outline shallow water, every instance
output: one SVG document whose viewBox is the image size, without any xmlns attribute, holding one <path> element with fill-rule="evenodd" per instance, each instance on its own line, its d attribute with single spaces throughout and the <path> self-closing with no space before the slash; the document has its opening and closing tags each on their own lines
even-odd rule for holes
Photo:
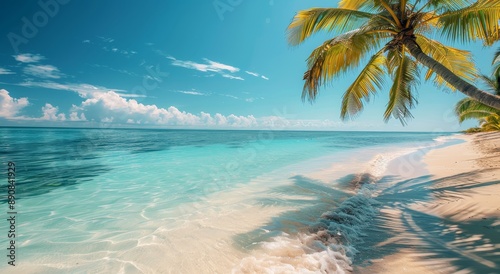
<svg viewBox="0 0 500 274">
<path fill-rule="evenodd" d="M 17 252 L 17 267 L 9 268 L 6 258 L 0 269 L 28 273 L 105 272 L 180 273 L 235 273 L 268 272 L 341 273 L 350 270 L 368 225 L 378 216 L 379 204 L 372 197 L 381 191 L 376 187 L 389 179 L 384 175 L 398 157 L 420 149 L 434 147 L 444 142 L 447 134 L 421 133 L 245 131 L 143 130 L 107 129 L 66 129 L 0 128 L 0 163 L 6 168 L 9 161 L 16 162 Z M 0 222 L 0 230 L 6 235 L 0 238 L 0 246 L 7 246 L 7 222 Z M 411 164 L 393 167 L 404 173 L 419 171 Z M 1 194 L 1 206 L 7 211 L 6 192 Z"/>
</svg>

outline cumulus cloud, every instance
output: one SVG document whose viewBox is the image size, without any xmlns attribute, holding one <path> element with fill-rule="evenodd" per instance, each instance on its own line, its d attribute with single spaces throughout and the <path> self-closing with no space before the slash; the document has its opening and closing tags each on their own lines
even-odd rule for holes
<svg viewBox="0 0 500 274">
<path fill-rule="evenodd" d="M 23 54 L 13 55 L 13 56 L 17 62 L 18 61 L 24 63 L 35 63 L 45 59 L 45 57 L 41 55 L 37 54 L 34 54 L 27 53 Z"/>
<path fill-rule="evenodd" d="M 79 117 L 77 112 L 71 112 L 70 115 L 70 121 L 87 121 L 87 120 L 84 114 L 82 112 Z"/>
<path fill-rule="evenodd" d="M 61 78 L 62 74 L 59 70 L 59 69 L 51 65 L 29 65 L 23 69 L 24 73 L 33 76 L 41 78 L 47 78 L 56 79 Z"/>
<path fill-rule="evenodd" d="M 24 86 L 38 86 L 49 88 L 72 91 L 78 93 L 84 100 L 78 105 L 73 105 L 67 114 L 60 112 L 58 107 L 47 103 L 42 109 L 43 115 L 38 118 L 16 117 L 18 119 L 37 121 L 56 121 L 60 122 L 79 121 L 100 122 L 122 124 L 133 124 L 161 126 L 177 126 L 207 128 L 236 128 L 259 129 L 306 129 L 337 128 L 344 125 L 328 120 L 294 120 L 278 116 L 274 116 L 257 118 L 252 115 L 240 116 L 233 114 L 224 115 L 220 113 L 211 114 L 206 112 L 192 113 L 180 110 L 173 106 L 166 108 L 140 103 L 132 98 L 126 98 L 120 93 L 107 88 L 84 84 L 61 84 L 50 82 L 27 82 Z M 28 104 L 27 98 L 16 99 L 11 98 L 6 90 L 0 90 L 0 116 L 5 117 L 11 117 Z M 186 91 L 186 94 L 197 95 L 198 91 Z M 247 98 L 247 103 L 263 98 Z M 227 94 L 220 95 L 236 99 L 240 98 Z"/>
<path fill-rule="evenodd" d="M 58 113 L 58 107 L 55 107 L 48 103 L 42 108 L 42 110 L 43 114 L 41 118 L 41 120 L 52 121 L 65 121 L 66 119 L 66 117 L 64 113 Z"/>
<path fill-rule="evenodd" d="M 252 116 L 239 116 L 232 114 L 225 116 L 218 113 L 213 116 L 211 114 L 202 112 L 198 115 L 180 110 L 173 106 L 166 108 L 162 108 L 155 105 L 148 105 L 140 103 L 133 99 L 127 99 L 112 91 L 104 93 L 97 93 L 92 95 L 92 98 L 87 99 L 79 106 L 73 106 L 73 111 L 80 111 L 85 114 L 84 119 L 104 122 L 145 124 L 154 125 L 196 126 L 202 127 L 207 126 L 238 127 L 252 127 L 258 124 L 256 118 Z"/>
<path fill-rule="evenodd" d="M 29 105 L 29 102 L 27 98 L 21 98 L 17 99 L 10 96 L 8 91 L 4 89 L 0 89 L 0 117 L 7 118 L 14 118 L 19 114 L 20 110 Z"/>
<path fill-rule="evenodd" d="M 102 117 L 107 117 L 109 122 L 109 117 L 113 117 L 113 122 L 123 123 L 127 123 L 130 119 L 136 121 L 149 124 L 170 125 L 190 125 L 195 124 L 200 118 L 190 113 L 182 112 L 174 107 L 169 107 L 168 109 L 160 108 L 155 105 L 147 105 L 140 103 L 133 99 L 126 99 L 112 91 L 104 93 L 94 94 L 93 97 L 86 100 L 82 103 L 80 107 L 86 114 L 87 119 L 91 119 L 98 120 Z"/>
</svg>

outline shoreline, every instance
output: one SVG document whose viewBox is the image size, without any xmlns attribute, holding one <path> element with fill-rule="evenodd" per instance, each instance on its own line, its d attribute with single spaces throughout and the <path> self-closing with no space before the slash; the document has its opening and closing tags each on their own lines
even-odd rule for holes
<svg viewBox="0 0 500 274">
<path fill-rule="evenodd" d="M 365 240 L 373 250 L 367 250 L 369 254 L 358 254 L 362 259 L 355 262 L 354 273 L 489 273 L 493 273 L 500 268 L 500 181 L 500 132 L 456 136 L 466 142 L 429 150 L 420 160 L 426 167 L 427 175 L 404 179 L 390 195 L 383 193 L 381 199 L 384 205 L 374 226 L 368 233 L 368 238 L 374 236 L 383 236 L 378 240 Z"/>
</svg>

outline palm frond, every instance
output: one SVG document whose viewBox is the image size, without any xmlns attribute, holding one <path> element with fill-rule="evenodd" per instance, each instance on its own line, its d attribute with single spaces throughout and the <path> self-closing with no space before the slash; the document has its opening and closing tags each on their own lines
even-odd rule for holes
<svg viewBox="0 0 500 274">
<path fill-rule="evenodd" d="M 497 79 L 497 82 L 500 88 L 500 48 L 498 48 L 494 55 L 493 62 L 492 61 L 493 69 L 493 77 Z M 499 89 L 499 94 L 497 95 L 500 95 L 500 91 Z"/>
<path fill-rule="evenodd" d="M 374 3 L 373 1 L 359 0 L 340 0 L 338 6 L 340 7 L 339 8 L 355 10 L 359 10 L 365 8 L 369 10 L 373 9 L 374 7 Z"/>
<path fill-rule="evenodd" d="M 471 119 L 482 119 L 488 116 L 499 113 L 499 111 L 495 109 L 485 105 L 471 98 L 466 98 L 461 100 L 456 104 L 455 109 L 455 114 L 458 116 L 460 124 L 461 123 L 466 120 Z"/>
<path fill-rule="evenodd" d="M 421 12 L 412 14 L 408 23 L 409 24 L 414 23 L 412 24 L 416 26 L 415 29 L 415 33 L 422 34 L 427 33 L 431 33 L 436 30 L 435 29 L 439 28 L 439 21 L 437 17 L 439 15 L 435 12 L 433 11 L 429 11 L 427 12 Z"/>
<path fill-rule="evenodd" d="M 346 91 L 343 96 L 341 111 L 341 118 L 344 119 L 352 118 L 363 109 L 363 99 L 368 102 L 371 94 L 373 94 L 382 87 L 385 73 L 383 66 L 386 61 L 382 50 L 372 56 L 368 63 L 360 73 L 356 79 Z"/>
<path fill-rule="evenodd" d="M 392 55 L 395 61 L 399 61 L 399 65 L 393 70 L 393 80 L 394 82 L 390 90 L 389 102 L 384 115 L 384 119 L 387 123 L 391 116 L 399 120 L 404 125 L 406 125 L 406 118 L 413 118 L 409 110 L 414 107 L 416 103 L 416 99 L 413 95 L 413 91 L 419 80 L 419 72 L 417 63 L 405 54 L 404 51 Z"/>
<path fill-rule="evenodd" d="M 382 4 L 385 4 L 391 6 L 400 2 L 405 2 L 407 1 L 389 0 L 340 0 L 338 6 L 339 4 L 339 8 L 342 8 L 356 10 L 367 10 L 371 11 L 377 9 L 379 10 L 384 9 Z"/>
<path fill-rule="evenodd" d="M 474 1 L 466 0 L 431 0 L 427 1 L 427 8 L 428 8 L 433 11 L 440 12 L 438 13 L 453 11 L 459 10 L 471 5 Z"/>
<path fill-rule="evenodd" d="M 489 88 L 487 89 L 497 95 L 500 95 L 500 87 L 498 81 L 494 78 L 489 77 L 485 75 L 479 75 L 478 78 L 480 80 Z"/>
<path fill-rule="evenodd" d="M 481 130 L 484 131 L 499 131 L 500 129 L 500 115 L 496 114 L 495 114 L 484 118 L 481 122 Z"/>
<path fill-rule="evenodd" d="M 472 83 L 478 75 L 470 52 L 443 45 L 437 41 L 428 38 L 422 35 L 416 34 L 417 43 L 421 46 L 422 51 L 447 68 L 456 75 Z M 425 79 L 428 80 L 434 76 L 433 80 L 437 86 L 441 87 L 446 86 L 452 90 L 456 89 L 440 76 L 436 74 L 430 67 L 425 74 Z"/>
<path fill-rule="evenodd" d="M 382 32 L 365 32 L 361 28 L 336 37 L 326 42 L 312 52 L 308 59 L 308 69 L 304 75 L 305 82 L 302 97 L 304 100 L 307 96 L 310 101 L 313 101 L 316 97 L 320 86 L 330 81 L 337 75 L 348 71 L 352 68 L 358 66 L 362 58 L 373 49 L 379 47 L 384 38 L 389 37 L 389 34 Z"/>
<path fill-rule="evenodd" d="M 441 32 L 449 38 L 463 42 L 469 42 L 478 40 L 482 40 L 487 45 L 491 45 L 496 41 L 500 39 L 500 29 L 499 25 L 500 15 L 500 1 L 496 0 L 480 0 L 467 7 L 443 13 L 439 17 L 439 21 L 442 25 Z"/>
<path fill-rule="evenodd" d="M 320 31 L 336 32 L 339 33 L 358 28 L 369 19 L 375 15 L 371 13 L 347 9 L 331 8 L 315 8 L 311 9 L 305 10 L 298 12 L 288 27 L 288 42 L 292 45 L 297 45 L 301 43 L 310 36 Z"/>
</svg>

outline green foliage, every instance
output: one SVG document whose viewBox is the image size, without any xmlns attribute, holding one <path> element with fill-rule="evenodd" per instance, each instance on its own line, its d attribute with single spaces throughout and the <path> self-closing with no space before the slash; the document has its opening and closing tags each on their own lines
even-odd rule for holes
<svg viewBox="0 0 500 274">
<path fill-rule="evenodd" d="M 452 73 L 452 79 L 461 79 L 471 82 L 479 76 L 469 52 L 445 45 L 426 36 L 440 34 L 449 39 L 464 42 L 482 40 L 487 46 L 500 39 L 500 29 L 498 25 L 500 18 L 500 0 L 480 0 L 473 3 L 466 0 L 429 0 L 425 1 L 415 0 L 340 0 L 338 8 L 314 8 L 298 12 L 288 27 L 288 40 L 291 45 L 297 45 L 319 31 L 326 31 L 334 36 L 313 51 L 307 61 L 307 70 L 304 74 L 303 98 L 313 101 L 317 96 L 320 87 L 332 81 L 337 77 L 360 67 L 359 75 L 344 93 L 341 110 L 341 118 L 346 119 L 354 117 L 363 110 L 364 103 L 369 101 L 370 96 L 383 89 L 389 90 L 389 101 L 383 118 L 387 121 L 391 117 L 399 119 L 404 126 L 407 118 L 412 117 L 410 109 L 416 106 L 415 91 L 420 78 L 418 63 L 406 46 L 408 40 L 414 41 L 422 52 L 441 64 Z M 425 80 L 432 80 L 438 86 L 455 89 L 443 72 L 434 66 L 429 66 L 425 73 Z M 389 88 L 384 85 L 386 76 L 390 76 L 393 82 Z M 500 50 L 496 57 L 500 60 Z"/>
<path fill-rule="evenodd" d="M 455 107 L 455 112 L 459 119 L 460 123 L 469 119 L 474 119 L 478 120 L 480 124 L 480 128 L 469 129 L 472 131 L 478 132 L 479 131 L 491 131 L 500 130 L 500 111 L 483 104 L 471 98 L 466 98 L 459 101 Z M 489 87 L 490 91 L 500 96 L 500 76 L 498 70 L 500 59 L 499 57 L 500 53 L 500 48 L 496 53 L 493 59 L 493 72 L 491 77 L 484 75 L 479 76 L 479 79 L 485 83 Z"/>
</svg>

